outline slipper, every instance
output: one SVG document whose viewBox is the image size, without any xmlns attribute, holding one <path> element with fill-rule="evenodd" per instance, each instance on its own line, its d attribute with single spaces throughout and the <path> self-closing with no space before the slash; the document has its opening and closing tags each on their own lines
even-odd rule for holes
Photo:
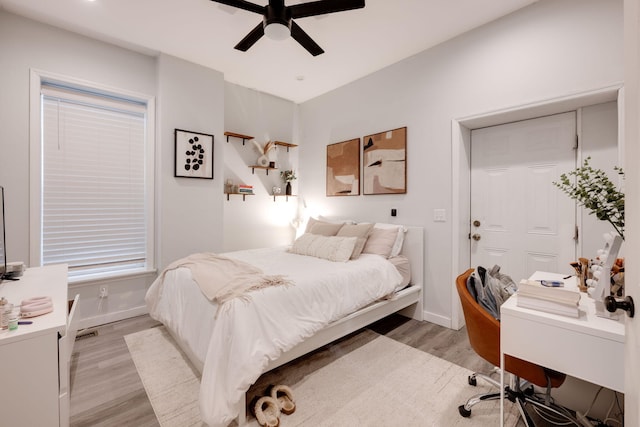
<svg viewBox="0 0 640 427">
<path fill-rule="evenodd" d="M 292 414 L 295 410 L 296 406 L 291 388 L 285 385 L 271 385 L 267 391 L 270 396 L 277 401 L 280 411 L 285 414 L 288 415 Z"/>
<path fill-rule="evenodd" d="M 279 427 L 279 421 L 280 412 L 278 402 L 269 396 L 264 396 L 253 400 L 251 407 L 251 411 L 260 425 L 266 427 Z"/>
</svg>

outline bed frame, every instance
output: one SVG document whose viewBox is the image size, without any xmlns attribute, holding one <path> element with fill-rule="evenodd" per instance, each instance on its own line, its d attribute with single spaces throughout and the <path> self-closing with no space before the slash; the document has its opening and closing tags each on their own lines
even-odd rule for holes
<svg viewBox="0 0 640 427">
<path fill-rule="evenodd" d="M 423 320 L 424 236 L 424 229 L 420 227 L 407 227 L 402 252 L 410 261 L 411 275 L 411 281 L 409 286 L 398 292 L 390 299 L 376 302 L 326 326 L 311 337 L 302 342 L 269 363 L 265 372 L 267 372 L 345 336 L 396 312 L 405 316 L 421 321 Z M 247 426 L 246 396 L 239 404 L 238 426 Z"/>
</svg>

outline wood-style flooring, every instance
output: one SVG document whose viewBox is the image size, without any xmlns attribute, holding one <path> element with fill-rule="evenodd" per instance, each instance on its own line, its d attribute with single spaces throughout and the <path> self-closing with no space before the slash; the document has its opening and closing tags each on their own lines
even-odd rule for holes
<svg viewBox="0 0 640 427">
<path fill-rule="evenodd" d="M 88 334 L 82 336 L 76 341 L 72 358 L 71 373 L 71 416 L 70 423 L 71 427 L 120 426 L 150 427 L 159 425 L 127 348 L 123 336 L 142 330 L 161 325 L 146 315 L 101 326 L 85 332 L 98 332 L 94 335 Z M 465 329 L 456 331 L 427 322 L 421 322 L 398 315 L 392 315 L 368 327 L 373 331 L 471 370 L 486 372 L 492 367 L 477 355 L 470 347 Z"/>
</svg>

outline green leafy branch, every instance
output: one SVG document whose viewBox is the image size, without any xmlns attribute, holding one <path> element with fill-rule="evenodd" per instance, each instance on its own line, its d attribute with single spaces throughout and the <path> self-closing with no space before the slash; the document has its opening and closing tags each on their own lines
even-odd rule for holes
<svg viewBox="0 0 640 427">
<path fill-rule="evenodd" d="M 609 222 L 624 241 L 624 228 L 625 224 L 624 211 L 624 193 L 618 190 L 616 186 L 610 181 L 605 172 L 599 169 L 595 169 L 589 165 L 590 156 L 584 162 L 583 166 L 560 176 L 560 182 L 553 182 L 553 184 L 582 206 L 589 210 L 589 214 L 594 214 L 600 220 Z M 614 167 L 615 171 L 624 178 L 624 171 L 619 167 Z M 571 177 L 575 178 L 574 184 Z"/>
</svg>

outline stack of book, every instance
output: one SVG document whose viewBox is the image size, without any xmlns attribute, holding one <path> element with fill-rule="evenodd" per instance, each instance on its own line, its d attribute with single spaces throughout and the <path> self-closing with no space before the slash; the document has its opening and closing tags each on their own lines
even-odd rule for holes
<svg viewBox="0 0 640 427">
<path fill-rule="evenodd" d="M 570 290 L 559 287 L 546 287 L 542 285 L 540 281 L 528 280 L 522 280 L 518 286 L 517 297 L 517 306 L 532 309 L 578 318 L 579 316 L 579 307 L 580 293 L 577 291 Z"/>
<path fill-rule="evenodd" d="M 238 185 L 238 190 L 239 194 L 254 194 L 253 191 L 253 186 L 247 185 Z"/>
</svg>

